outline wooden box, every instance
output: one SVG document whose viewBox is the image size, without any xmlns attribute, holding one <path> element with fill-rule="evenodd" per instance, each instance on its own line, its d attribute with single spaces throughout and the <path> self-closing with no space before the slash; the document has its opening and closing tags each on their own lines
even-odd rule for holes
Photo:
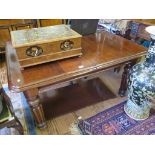
<svg viewBox="0 0 155 155">
<path fill-rule="evenodd" d="M 16 51 L 21 68 L 27 67 L 52 61 L 58 60 L 75 56 L 79 56 L 82 55 L 81 50 L 81 35 L 74 31 L 66 25 L 55 25 L 57 26 L 52 26 L 46 27 L 36 28 L 25 30 L 12 31 L 11 34 L 11 38 L 13 47 L 17 50 Z"/>
</svg>

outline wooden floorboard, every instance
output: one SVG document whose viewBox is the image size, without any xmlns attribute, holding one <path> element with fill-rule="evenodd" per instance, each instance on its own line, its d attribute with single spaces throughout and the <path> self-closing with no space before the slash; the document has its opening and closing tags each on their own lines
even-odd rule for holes
<svg viewBox="0 0 155 155">
<path fill-rule="evenodd" d="M 83 82 L 73 84 L 63 88 L 60 88 L 56 90 L 49 90 L 41 94 L 40 95 L 41 102 L 42 102 L 45 113 L 45 116 L 48 120 L 55 117 L 63 115 L 68 113 L 73 112 L 77 110 L 94 104 L 108 99 L 114 98 L 116 97 L 104 84 L 99 78 L 95 78 L 87 81 L 81 81 Z"/>
</svg>

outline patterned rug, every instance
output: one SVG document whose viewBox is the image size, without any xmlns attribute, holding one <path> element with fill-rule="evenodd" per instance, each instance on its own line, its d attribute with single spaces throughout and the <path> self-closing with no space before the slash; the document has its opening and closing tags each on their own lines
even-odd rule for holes
<svg viewBox="0 0 155 155">
<path fill-rule="evenodd" d="M 79 128 L 81 134 L 88 135 L 151 135 L 155 134 L 155 112 L 153 112 L 151 113 L 149 118 L 143 121 L 136 121 L 127 116 L 124 111 L 124 104 L 127 102 L 125 101 L 121 103 L 112 107 L 89 118 L 84 120 L 80 120 L 78 124 L 78 128 Z"/>
<path fill-rule="evenodd" d="M 14 93 L 10 91 L 9 90 L 7 84 L 4 84 L 3 87 L 5 91 L 8 95 L 10 98 L 14 108 L 15 113 L 19 120 L 22 124 L 24 129 L 24 134 L 30 135 L 34 135 L 37 134 L 35 128 L 35 126 L 31 112 L 24 95 L 23 93 Z M 10 128 L 12 129 L 4 128 L 2 129 L 0 129 L 0 135 L 15 135 L 19 133 L 15 130 L 16 129 Z"/>
</svg>

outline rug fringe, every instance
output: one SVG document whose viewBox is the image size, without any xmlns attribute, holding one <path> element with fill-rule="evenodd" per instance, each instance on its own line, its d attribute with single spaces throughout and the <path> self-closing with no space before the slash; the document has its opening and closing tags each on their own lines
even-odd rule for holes
<svg viewBox="0 0 155 155">
<path fill-rule="evenodd" d="M 69 129 L 71 133 L 71 135 L 81 135 L 80 131 L 78 127 L 78 124 L 76 123 L 72 123 Z"/>
<path fill-rule="evenodd" d="M 82 135 L 82 134 L 78 126 L 79 121 L 83 119 L 82 118 L 81 116 L 79 117 L 78 118 L 77 122 L 73 122 L 70 126 L 69 130 L 70 130 L 71 135 Z"/>
</svg>

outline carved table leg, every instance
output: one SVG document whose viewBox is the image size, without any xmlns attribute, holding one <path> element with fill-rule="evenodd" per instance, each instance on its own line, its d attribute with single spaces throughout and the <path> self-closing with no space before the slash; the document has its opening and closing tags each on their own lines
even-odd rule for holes
<svg viewBox="0 0 155 155">
<path fill-rule="evenodd" d="M 36 124 L 39 128 L 45 128 L 46 126 L 46 124 L 43 110 L 42 106 L 39 101 L 39 95 L 37 87 L 36 89 L 32 89 L 24 92 L 25 96 L 26 97 L 31 110 L 33 114 L 34 119 Z"/>
<path fill-rule="evenodd" d="M 124 68 L 124 73 L 123 71 L 121 83 L 118 94 L 122 97 L 125 96 L 127 89 L 127 80 L 129 71 L 134 64 L 135 64 L 137 60 L 133 60 L 133 61 L 126 64 Z"/>
</svg>

